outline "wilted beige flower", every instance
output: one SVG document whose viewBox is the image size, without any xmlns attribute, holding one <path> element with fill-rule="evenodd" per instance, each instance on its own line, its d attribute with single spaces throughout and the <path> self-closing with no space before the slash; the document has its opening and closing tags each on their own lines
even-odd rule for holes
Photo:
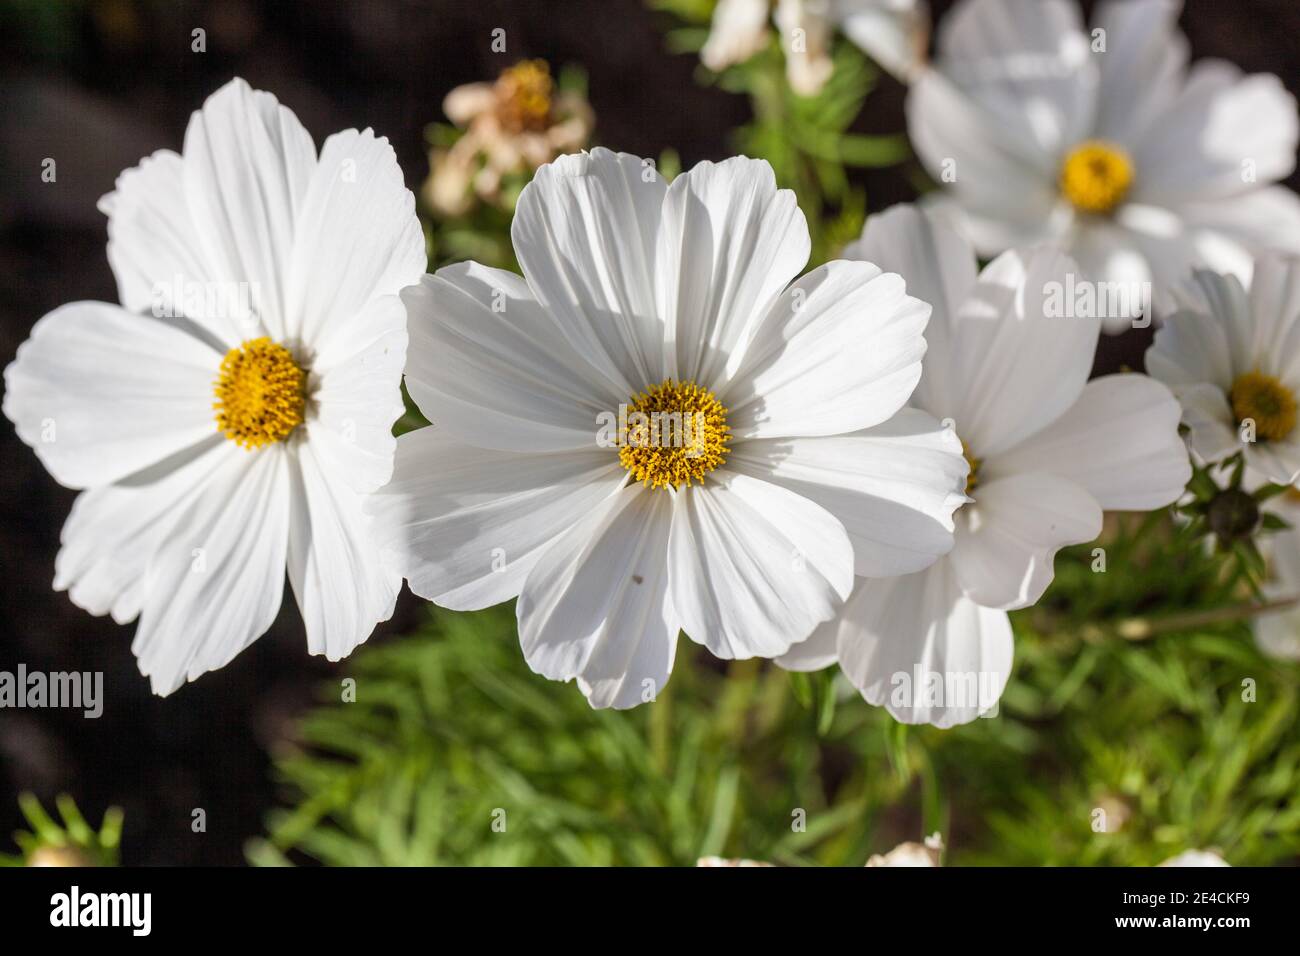
<svg viewBox="0 0 1300 956">
<path fill-rule="evenodd" d="M 548 65 L 542 60 L 524 60 L 504 71 L 494 83 L 471 83 L 454 88 L 444 100 L 443 111 L 456 126 L 466 131 L 450 148 L 435 148 L 430 155 L 431 173 L 423 188 L 423 199 L 441 216 L 457 216 L 468 212 L 477 200 L 499 205 L 504 176 L 529 172 L 565 153 L 578 151 L 588 145 L 594 125 L 594 114 L 588 102 L 577 93 L 556 90 Z"/>
</svg>

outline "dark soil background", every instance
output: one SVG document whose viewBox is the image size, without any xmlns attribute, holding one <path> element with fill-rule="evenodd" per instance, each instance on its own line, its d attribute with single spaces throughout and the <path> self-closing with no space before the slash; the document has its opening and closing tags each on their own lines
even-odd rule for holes
<svg viewBox="0 0 1300 956">
<path fill-rule="evenodd" d="M 38 317 L 68 300 L 117 298 L 105 254 L 105 223 L 94 204 L 120 172 L 159 147 L 180 148 L 188 116 L 208 94 L 236 73 L 291 106 L 318 143 L 337 129 L 371 126 L 392 141 L 413 190 L 427 175 L 422 129 L 441 115 L 442 96 L 459 83 L 490 78 L 519 56 L 583 65 L 588 72 L 600 143 L 648 157 L 675 147 L 686 165 L 731 154 L 729 132 L 748 117 L 745 100 L 695 83 L 696 59 L 666 54 L 658 17 L 638 0 L 211 0 L 0 0 L 0 365 L 8 363 Z M 152 696 L 129 651 L 133 629 L 92 617 L 50 589 L 60 530 L 75 494 L 56 485 L 4 421 L 0 434 L 0 669 L 103 671 L 105 705 L 97 721 L 66 710 L 0 710 L 0 850 L 12 851 L 7 835 L 21 824 L 14 796 L 29 789 L 48 801 L 58 792 L 71 793 L 94 823 L 111 803 L 126 809 L 123 861 L 129 864 L 236 864 L 276 797 L 266 749 L 286 733 L 323 678 L 348 671 L 309 655 L 291 594 L 274 629 L 228 666 L 162 700 Z M 1248 70 L 1273 72 L 1300 94 L 1300 5 L 1294 0 L 1189 0 L 1182 21 L 1196 56 L 1224 56 Z M 863 130 L 901 130 L 904 88 L 885 78 L 860 122 Z M 872 210 L 913 197 L 901 168 L 865 175 Z M 1098 368 L 1138 365 L 1148 332 L 1105 341 Z M 395 617 L 370 640 L 405 631 L 419 615 L 419 602 L 404 594 Z M 508 54 L 490 52 L 491 30 L 507 30 Z M 41 162 L 57 159 L 57 183 L 41 183 Z M 190 832 L 193 809 L 206 810 L 207 833 Z M 207 52 L 191 53 L 191 30 L 207 32 Z M 937 2 L 939 18 L 952 3 Z"/>
</svg>

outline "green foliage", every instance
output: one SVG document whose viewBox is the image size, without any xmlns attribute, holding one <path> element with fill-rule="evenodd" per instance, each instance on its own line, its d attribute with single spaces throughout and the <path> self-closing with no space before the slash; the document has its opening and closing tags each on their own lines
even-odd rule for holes
<svg viewBox="0 0 1300 956">
<path fill-rule="evenodd" d="M 62 824 L 50 816 L 35 796 L 25 792 L 18 797 L 20 808 L 31 829 L 15 833 L 14 838 L 21 851 L 18 855 L 0 854 L 0 866 L 113 866 L 117 865 L 123 819 L 120 808 L 111 807 L 105 813 L 98 832 L 91 828 L 71 797 L 65 794 L 58 795 L 55 800 Z"/>
<path fill-rule="evenodd" d="M 723 665 L 683 638 L 672 682 L 658 700 L 629 712 L 591 711 L 576 688 L 534 676 L 522 660 L 508 608 L 466 615 L 431 610 L 428 624 L 406 639 L 357 651 L 347 671 L 358 683 L 355 703 L 325 702 L 304 720 L 300 739 L 275 758 L 291 804 L 269 820 L 269 837 L 249 846 L 254 863 L 284 863 L 290 850 L 330 864 L 691 864 L 701 855 L 745 856 L 796 865 L 861 865 L 870 854 L 937 829 L 945 834 L 953 864 L 1152 864 L 1191 847 L 1217 847 L 1236 865 L 1293 861 L 1300 853 L 1300 728 L 1297 724 L 1297 667 L 1262 657 L 1249 638 L 1239 584 L 1224 579 L 1225 560 L 1207 549 L 1172 547 L 1182 532 L 1163 513 L 1120 521 L 1105 542 L 1109 569 L 1098 573 L 1090 546 L 1060 556 L 1056 583 L 1040 608 L 1016 614 L 1017 668 L 997 716 L 951 730 L 904 726 L 861 700 L 834 672 L 794 676 L 757 661 Z M 1244 680 L 1254 681 L 1256 700 L 1242 700 Z M 1107 832 L 1094 831 L 1098 808 L 1105 810 Z M 503 810 L 505 832 L 492 827 Z M 806 830 L 792 825 L 805 812 Z"/>
</svg>

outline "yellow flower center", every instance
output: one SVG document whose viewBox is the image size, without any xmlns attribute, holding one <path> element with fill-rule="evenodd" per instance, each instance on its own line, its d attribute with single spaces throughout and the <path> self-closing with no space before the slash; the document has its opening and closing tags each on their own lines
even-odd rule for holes
<svg viewBox="0 0 1300 956">
<path fill-rule="evenodd" d="M 979 482 L 979 472 L 981 460 L 973 455 L 969 445 L 963 440 L 961 440 L 962 452 L 969 466 L 969 470 L 966 482 L 965 493 L 968 495 L 976 488 Z"/>
<path fill-rule="evenodd" d="M 727 410 L 710 391 L 688 381 L 680 382 L 668 379 L 631 398 L 620 424 L 619 461 L 641 484 L 653 488 L 703 482 L 704 476 L 724 463 L 731 431 L 726 423 Z"/>
<path fill-rule="evenodd" d="M 1294 394 L 1274 377 L 1255 370 L 1237 377 L 1229 391 L 1229 399 L 1234 415 L 1239 423 L 1253 420 L 1256 440 L 1280 440 L 1287 437 L 1295 428 L 1297 416 L 1297 403 Z"/>
<path fill-rule="evenodd" d="M 503 71 L 497 82 L 500 115 L 503 125 L 514 131 L 530 130 L 537 131 L 546 129 L 551 114 L 553 85 L 548 64 L 544 60 L 536 59 L 523 61 Z"/>
<path fill-rule="evenodd" d="M 1095 214 L 1107 214 L 1113 211 L 1124 199 L 1133 182 L 1134 168 L 1128 155 L 1115 144 L 1095 140 L 1082 143 L 1069 154 L 1062 165 L 1059 178 L 1059 186 L 1063 195 L 1080 211 Z"/>
<path fill-rule="evenodd" d="M 224 436 L 249 450 L 285 439 L 304 419 L 306 377 L 287 348 L 264 337 L 247 341 L 228 352 L 222 361 L 214 389 L 216 400 L 214 404 L 218 429 Z"/>
</svg>

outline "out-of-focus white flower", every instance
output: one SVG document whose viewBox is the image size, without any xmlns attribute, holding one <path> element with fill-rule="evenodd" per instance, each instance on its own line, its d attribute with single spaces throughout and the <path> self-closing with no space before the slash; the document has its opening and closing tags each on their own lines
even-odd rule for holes
<svg viewBox="0 0 1300 956">
<path fill-rule="evenodd" d="M 787 63 L 787 75 L 792 89 L 803 95 L 813 95 L 820 90 L 832 73 L 831 44 L 836 27 L 881 66 L 905 82 L 917 74 L 925 59 L 929 27 L 928 5 L 922 0 L 776 0 L 774 9 L 772 0 L 719 0 L 700 60 L 715 72 L 749 59 L 767 44 L 769 12 L 775 21 Z"/>
<path fill-rule="evenodd" d="M 717 868 L 774 867 L 771 863 L 746 859 L 727 859 L 714 856 L 702 857 L 696 863 L 696 867 Z"/>
<path fill-rule="evenodd" d="M 1159 864 L 1158 867 L 1227 867 L 1231 866 L 1220 855 L 1212 851 L 1192 849 L 1186 851 Z"/>
<path fill-rule="evenodd" d="M 904 842 L 885 855 L 873 855 L 865 865 L 869 867 L 939 867 L 943 848 L 943 840 L 938 832 L 924 839 L 924 843 Z"/>
<path fill-rule="evenodd" d="M 1054 556 L 1060 547 L 1092 540 L 1101 532 L 1103 509 L 1150 510 L 1177 500 L 1191 475 L 1188 457 L 1178 433 L 1179 405 L 1164 385 L 1141 374 L 1110 375 L 1088 382 L 1100 324 L 1094 314 L 1053 316 L 1045 308 L 1052 286 L 1066 283 L 1076 266 L 1056 249 L 1004 253 L 977 274 L 977 256 L 966 239 L 912 207 L 901 205 L 868 220 L 862 239 L 845 249 L 845 256 L 875 262 L 905 277 L 909 287 L 932 304 L 923 374 L 910 407 L 950 423 L 960 437 L 970 466 L 965 503 L 956 514 L 953 550 L 922 572 L 880 580 L 860 564 L 854 593 L 840 615 L 777 661 L 792 670 L 818 670 L 836 661 L 865 698 L 905 722 L 949 726 L 971 720 L 993 708 L 1007 683 L 1012 660 L 1012 633 L 1006 610 L 1033 605 L 1052 580 Z M 868 432 L 889 435 L 898 419 Z"/>
<path fill-rule="evenodd" d="M 1106 318 L 1106 331 L 1122 331 L 1137 314 L 1163 311 L 1162 291 L 1185 279 L 1193 267 L 1206 266 L 1249 280 L 1254 256 L 1267 249 L 1300 252 L 1300 198 L 1276 182 L 1292 172 L 1300 129 L 1295 101 L 1275 75 L 1246 75 L 1228 62 L 1206 59 L 1188 67 L 1188 43 L 1177 27 L 1179 0 L 1112 0 L 1098 4 L 1093 32 L 1086 32 L 1075 0 L 962 0 L 942 24 L 935 64 L 913 83 L 906 106 L 910 136 L 930 173 L 949 188 L 936 201 L 986 256 L 1048 240 L 1059 244 L 1092 280 L 1112 283 L 1121 307 Z"/>
<path fill-rule="evenodd" d="M 1148 373 L 1169 385 L 1181 404 L 1190 447 L 1201 461 L 1213 464 L 1242 451 L 1253 477 L 1286 485 L 1300 479 L 1300 429 L 1296 428 L 1300 393 L 1300 259 L 1269 254 L 1259 258 L 1249 294 L 1236 277 L 1198 269 L 1189 282 L 1173 290 L 1175 306 L 1145 356 Z"/>
<path fill-rule="evenodd" d="M 347 655 L 392 613 L 401 577 L 381 560 L 360 501 L 391 474 L 406 339 L 406 314 L 398 292 L 418 280 L 426 265 L 422 232 L 391 146 L 366 129 L 329 136 L 320 152 L 291 111 L 237 78 L 219 89 L 190 120 L 182 155 L 161 150 L 121 176 L 100 207 L 108 216 L 109 254 L 122 306 L 87 301 L 65 305 L 41 318 L 5 373 L 4 412 L 60 484 L 82 490 L 63 529 L 54 585 L 89 612 L 139 622 L 132 648 L 155 693 L 165 694 L 232 659 L 271 626 L 281 606 L 286 569 L 306 627 L 309 650 L 335 661 Z"/>
<path fill-rule="evenodd" d="M 855 561 L 881 575 L 923 568 L 951 546 L 951 521 L 965 469 L 957 439 L 924 413 L 912 412 L 877 435 L 860 432 L 895 417 L 919 379 L 929 307 L 906 294 L 903 280 L 865 262 L 833 261 L 794 281 L 810 255 L 809 231 L 791 190 L 778 190 L 769 164 L 743 158 L 700 164 L 667 185 L 649 162 L 597 148 L 544 166 L 520 196 L 511 238 L 525 277 L 468 262 L 446 267 L 404 297 L 415 318 L 405 384 L 434 426 L 400 437 L 395 479 L 375 501 L 382 534 L 416 593 L 451 609 L 483 608 L 516 597 L 520 643 L 530 667 L 551 679 L 576 681 L 593 706 L 628 708 L 653 699 L 669 679 L 680 630 L 722 658 L 775 657 L 833 616 L 852 588 Z"/>
<path fill-rule="evenodd" d="M 1263 535 L 1259 539 L 1260 547 L 1267 559 L 1269 574 L 1262 587 L 1264 598 L 1271 602 L 1284 602 L 1300 599 L 1300 490 L 1292 488 L 1268 500 L 1263 507 L 1264 512 L 1275 514 L 1289 524 L 1290 528 Z M 1266 654 L 1282 660 L 1300 660 L 1300 601 L 1284 608 L 1258 615 L 1251 620 L 1256 645 Z"/>
<path fill-rule="evenodd" d="M 502 180 L 512 174 L 530 172 L 560 155 L 580 150 L 588 145 L 594 126 L 594 115 L 586 99 L 570 91 L 556 91 L 546 61 L 527 59 L 505 70 L 495 83 L 470 83 L 453 89 L 444 100 L 444 112 L 451 121 L 466 132 L 449 148 L 435 148 L 430 155 L 431 172 L 421 194 L 436 213 L 449 217 L 467 214 L 477 200 L 500 205 Z"/>
</svg>

